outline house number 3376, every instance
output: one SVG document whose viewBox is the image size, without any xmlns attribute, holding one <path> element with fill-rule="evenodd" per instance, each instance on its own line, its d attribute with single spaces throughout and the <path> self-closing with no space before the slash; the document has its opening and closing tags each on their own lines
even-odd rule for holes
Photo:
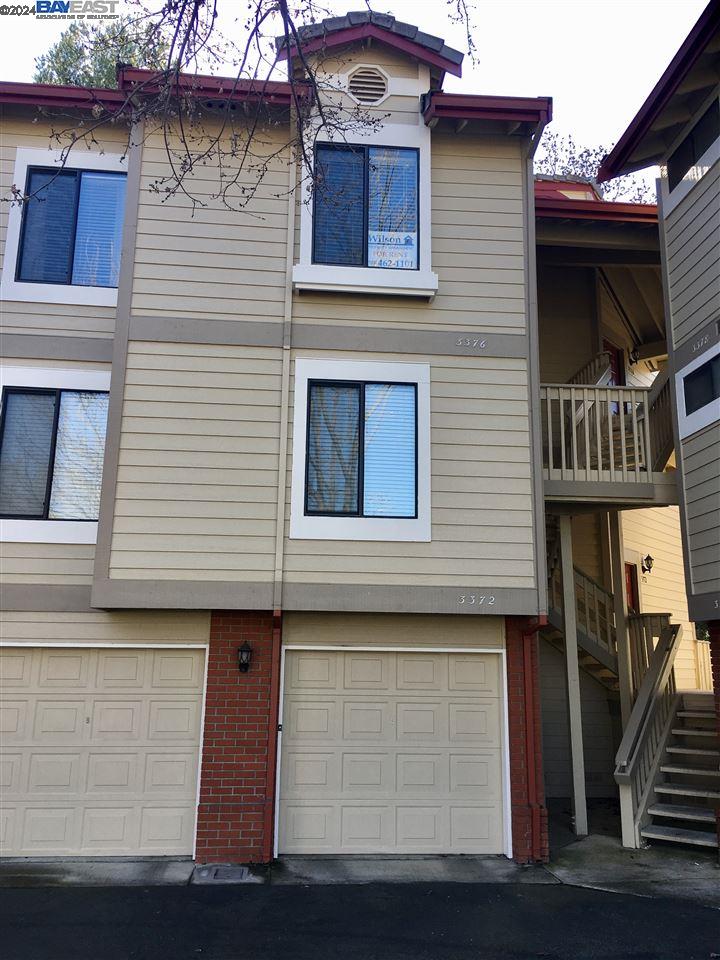
<svg viewBox="0 0 720 960">
<path fill-rule="evenodd" d="M 495 597 L 491 595 L 460 595 L 458 599 L 458 604 L 477 605 L 495 605 Z"/>
<path fill-rule="evenodd" d="M 456 340 L 456 346 L 477 349 L 484 349 L 488 343 L 485 339 L 469 337 L 458 337 Z"/>
</svg>

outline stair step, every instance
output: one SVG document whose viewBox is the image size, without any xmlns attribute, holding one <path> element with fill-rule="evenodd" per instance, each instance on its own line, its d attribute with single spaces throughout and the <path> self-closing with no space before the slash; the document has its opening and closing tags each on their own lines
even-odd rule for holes
<svg viewBox="0 0 720 960">
<path fill-rule="evenodd" d="M 704 729 L 688 727 L 672 728 L 672 734 L 682 736 L 686 735 L 717 738 L 718 734 L 715 730 Z"/>
<path fill-rule="evenodd" d="M 720 750 L 691 747 L 677 746 L 667 746 L 667 752 L 673 754 L 691 755 L 695 756 L 710 757 L 720 757 Z"/>
<path fill-rule="evenodd" d="M 705 799 L 720 800 L 720 791 L 702 788 L 688 786 L 681 784 L 659 783 L 654 788 L 655 792 L 659 794 L 666 794 L 696 797 Z"/>
<path fill-rule="evenodd" d="M 715 821 L 715 814 L 712 809 L 703 807 L 687 805 L 667 803 L 657 803 L 648 808 L 648 813 L 654 816 L 672 819 L 687 820 L 713 824 Z"/>
<path fill-rule="evenodd" d="M 695 775 L 706 776 L 720 776 L 720 769 L 696 767 L 688 767 L 669 764 L 660 766 L 661 772 L 673 774 Z"/>
<path fill-rule="evenodd" d="M 644 838 L 664 840 L 679 843 L 685 843 L 700 846 L 714 848 L 718 848 L 718 839 L 716 833 L 673 827 L 657 825 L 652 825 L 641 829 L 641 834 Z"/>
<path fill-rule="evenodd" d="M 678 717 L 682 717 L 700 719 L 711 720 L 715 719 L 715 715 L 714 711 L 684 710 L 680 710 L 676 713 Z"/>
</svg>

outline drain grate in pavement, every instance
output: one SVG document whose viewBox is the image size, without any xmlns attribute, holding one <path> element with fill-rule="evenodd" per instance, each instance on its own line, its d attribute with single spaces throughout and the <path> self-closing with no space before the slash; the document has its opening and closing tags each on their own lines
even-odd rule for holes
<svg viewBox="0 0 720 960">
<path fill-rule="evenodd" d="M 248 867 L 239 865 L 208 865 L 195 868 L 191 882 L 197 884 L 223 883 L 228 884 L 264 882 L 262 878 L 251 872 Z"/>
</svg>

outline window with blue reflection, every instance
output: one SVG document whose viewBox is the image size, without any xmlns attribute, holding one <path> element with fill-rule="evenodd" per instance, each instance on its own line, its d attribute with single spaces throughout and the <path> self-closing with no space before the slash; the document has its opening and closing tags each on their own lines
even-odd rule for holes
<svg viewBox="0 0 720 960">
<path fill-rule="evenodd" d="M 126 174 L 69 169 L 63 170 L 29 168 L 26 191 L 29 198 L 24 206 L 16 277 L 17 281 L 100 287 L 117 287 L 119 274 L 126 180 Z"/>
<path fill-rule="evenodd" d="M 308 398 L 305 514 L 399 518 L 417 517 L 417 390 L 415 384 L 312 382 L 308 383 Z"/>
</svg>

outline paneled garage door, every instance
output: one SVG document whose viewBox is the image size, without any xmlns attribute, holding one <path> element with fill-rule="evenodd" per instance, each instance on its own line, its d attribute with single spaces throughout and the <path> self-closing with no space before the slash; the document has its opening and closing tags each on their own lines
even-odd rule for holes
<svg viewBox="0 0 720 960">
<path fill-rule="evenodd" d="M 279 815 L 279 852 L 284 853 L 503 853 L 501 660 L 494 654 L 294 650 L 286 654 Z"/>
<path fill-rule="evenodd" d="M 1 679 L 1 724 L 2 852 L 6 855 L 33 856 L 64 855 L 175 855 L 192 853 L 201 720 L 204 651 L 195 649 L 104 649 L 10 648 L 0 651 Z"/>
</svg>

